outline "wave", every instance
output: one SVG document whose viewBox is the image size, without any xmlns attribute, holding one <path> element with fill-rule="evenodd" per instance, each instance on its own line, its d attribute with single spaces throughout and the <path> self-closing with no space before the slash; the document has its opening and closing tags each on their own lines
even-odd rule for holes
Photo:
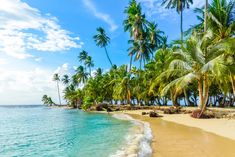
<svg viewBox="0 0 235 157">
<path fill-rule="evenodd" d="M 130 132 L 126 137 L 125 139 L 127 144 L 109 157 L 150 157 L 152 153 L 151 143 L 153 138 L 151 129 L 149 123 L 134 119 L 130 116 L 125 114 L 114 114 L 113 117 L 118 119 L 131 121 L 134 125 L 135 126 L 131 128 Z"/>
</svg>

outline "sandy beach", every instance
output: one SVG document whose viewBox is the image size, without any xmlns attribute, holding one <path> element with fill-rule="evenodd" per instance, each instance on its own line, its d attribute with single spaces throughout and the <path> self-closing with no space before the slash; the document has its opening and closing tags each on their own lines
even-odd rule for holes
<svg viewBox="0 0 235 157">
<path fill-rule="evenodd" d="M 235 152 L 234 148 L 235 144 L 235 120 L 221 119 L 194 119 L 189 116 L 185 114 L 169 115 L 165 115 L 161 118 L 150 118 L 147 116 L 141 116 L 142 111 L 138 110 L 136 111 L 122 111 L 122 113 L 128 114 L 137 119 L 150 123 L 154 138 L 152 143 L 153 153 L 153 157 L 195 157 L 199 156 L 204 157 L 231 157 L 235 156 Z"/>
</svg>

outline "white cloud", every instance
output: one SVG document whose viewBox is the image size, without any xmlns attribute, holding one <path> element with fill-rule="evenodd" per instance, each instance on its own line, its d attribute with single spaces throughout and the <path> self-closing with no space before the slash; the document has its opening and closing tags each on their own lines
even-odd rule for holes
<svg viewBox="0 0 235 157">
<path fill-rule="evenodd" d="M 17 68 L 21 66 L 17 65 L 11 65 L 11 67 L 8 66 L 12 63 L 4 61 L 3 61 L 5 66 L 1 66 L 0 69 L 1 76 L 0 79 L 0 104 L 41 104 L 41 99 L 44 94 L 48 94 L 47 95 L 52 97 L 53 101 L 57 102 L 58 104 L 58 98 L 56 84 L 53 80 L 53 75 L 55 71 L 56 70 L 50 69 L 40 68 L 32 66 L 25 69 L 19 68 Z M 58 69 L 61 76 L 68 72 L 68 64 L 63 64 L 63 65 L 57 68 Z M 62 94 L 63 96 L 62 91 L 65 87 L 61 83 L 61 96 Z M 0 65 L 2 61 L 0 59 Z"/>
<path fill-rule="evenodd" d="M 56 96 L 56 90 L 54 82 L 52 82 L 51 77 L 52 72 L 48 70 L 45 70 L 37 68 L 29 70 L 19 70 L 21 69 L 13 70 L 5 69 L 1 68 L 0 71 L 1 75 L 0 80 L 0 94 L 1 104 L 31 104 L 40 103 L 41 98 L 43 94 L 47 94 L 52 96 L 54 99 Z"/>
<path fill-rule="evenodd" d="M 41 62 L 42 60 L 42 58 L 41 57 L 33 59 L 37 62 Z"/>
<path fill-rule="evenodd" d="M 167 18 L 165 17 L 169 16 L 174 18 L 176 15 L 175 10 L 173 9 L 165 9 L 165 7 L 160 4 L 162 4 L 162 0 L 136 0 L 139 2 L 143 5 L 143 8 L 146 13 L 147 16 L 151 17 L 155 15 L 158 15 L 159 18 Z M 198 1 L 194 1 L 193 5 L 189 7 L 191 8 L 202 7 L 204 4 L 204 0 L 196 0 Z"/>
<path fill-rule="evenodd" d="M 60 75 L 61 76 L 66 75 L 64 74 L 69 74 L 69 67 L 68 63 L 64 63 L 63 65 L 58 67 L 54 72 L 54 75 L 56 73 Z"/>
<path fill-rule="evenodd" d="M 61 28 L 56 18 L 49 15 L 42 15 L 40 11 L 36 9 L 31 7 L 26 3 L 22 2 L 19 0 L 1 0 L 0 11 L 0 53 L 4 53 L 8 55 L 16 58 L 23 59 L 33 57 L 30 53 L 30 50 L 47 51 L 51 52 L 67 50 L 71 48 L 81 48 L 82 44 L 78 43 L 79 37 L 72 37 L 70 32 Z"/>
<path fill-rule="evenodd" d="M 107 23 L 110 27 L 110 31 L 115 31 L 118 27 L 115 23 L 110 16 L 110 15 L 107 14 L 99 11 L 96 7 L 92 2 L 91 0 L 83 0 L 84 5 L 90 10 L 88 11 L 91 11 L 94 15 L 96 17 L 99 19 L 100 19 Z"/>
</svg>

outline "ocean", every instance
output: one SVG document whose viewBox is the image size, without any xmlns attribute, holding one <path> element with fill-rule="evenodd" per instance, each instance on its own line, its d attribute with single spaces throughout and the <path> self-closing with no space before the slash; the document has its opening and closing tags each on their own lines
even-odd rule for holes
<svg viewBox="0 0 235 157">
<path fill-rule="evenodd" d="M 78 157 L 123 157 L 130 155 L 141 157 L 147 157 L 151 155 L 151 149 L 150 145 L 151 139 L 151 131 L 147 123 L 140 122 L 133 119 L 126 115 L 114 115 L 89 113 L 77 110 L 72 110 L 60 108 L 50 108 L 43 106 L 24 106 L 0 106 L 0 156 L 3 157 Z"/>
</svg>

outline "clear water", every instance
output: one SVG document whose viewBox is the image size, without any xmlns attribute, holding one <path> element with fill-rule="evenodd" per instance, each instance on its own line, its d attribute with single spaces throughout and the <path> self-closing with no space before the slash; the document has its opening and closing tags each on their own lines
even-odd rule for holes
<svg viewBox="0 0 235 157">
<path fill-rule="evenodd" d="M 116 119 L 108 115 L 100 114 L 91 114 L 76 110 L 70 110 L 54 108 L 48 108 L 41 106 L 12 106 L 10 107 L 0 107 L 0 156 L 13 157 L 13 156 L 22 157 L 67 157 L 106 157 L 112 154 L 119 149 L 125 140 L 124 139 L 127 134 L 129 129 L 132 125 L 130 122 Z"/>
</svg>

